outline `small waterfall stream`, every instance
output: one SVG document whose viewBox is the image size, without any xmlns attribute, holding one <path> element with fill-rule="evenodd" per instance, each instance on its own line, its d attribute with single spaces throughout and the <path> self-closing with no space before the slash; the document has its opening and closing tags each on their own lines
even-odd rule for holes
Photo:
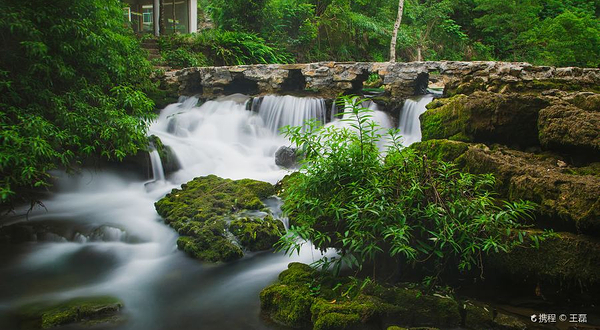
<svg viewBox="0 0 600 330">
<path fill-rule="evenodd" d="M 425 106 L 432 101 L 435 96 L 431 94 L 428 94 L 407 99 L 404 104 L 400 114 L 399 123 L 398 127 L 402 136 L 402 142 L 404 146 L 408 146 L 415 142 L 420 142 L 422 137 L 421 132 L 419 116 L 427 110 Z"/>
<path fill-rule="evenodd" d="M 165 176 L 158 152 L 154 149 L 150 154 L 153 170 L 152 185 L 137 173 L 122 169 L 84 169 L 78 176 L 54 171 L 57 178 L 52 191 L 44 200 L 46 209 L 38 208 L 25 217 L 27 208 L 18 209 L 8 223 L 24 223 L 42 231 L 37 238 L 26 244 L 5 245 L 0 251 L 0 330 L 17 328 L 9 314 L 18 306 L 33 302 L 62 300 L 80 296 L 112 295 L 124 300 L 127 322 L 108 328 L 121 330 L 198 329 L 199 324 L 204 329 L 270 329 L 274 326 L 264 322 L 259 316 L 259 292 L 293 261 L 310 263 L 320 256 L 307 245 L 298 256 L 290 257 L 270 252 L 248 253 L 242 260 L 220 265 L 204 264 L 190 258 L 176 248 L 177 233 L 163 223 L 154 209 L 154 202 L 172 189 L 198 176 L 212 174 L 233 179 L 252 178 L 274 183 L 288 173 L 274 164 L 274 152 L 281 146 L 290 143 L 277 133 L 283 125 L 296 125 L 309 118 L 324 121 L 325 105 L 322 99 L 266 96 L 254 113 L 246 110 L 247 96 L 235 95 L 219 100 L 206 102 L 199 106 L 196 98 L 183 98 L 177 103 L 167 106 L 149 129 L 149 133 L 158 136 L 172 151 L 180 166 L 179 170 Z M 274 207 L 278 207 L 277 201 L 271 201 Z"/>
</svg>

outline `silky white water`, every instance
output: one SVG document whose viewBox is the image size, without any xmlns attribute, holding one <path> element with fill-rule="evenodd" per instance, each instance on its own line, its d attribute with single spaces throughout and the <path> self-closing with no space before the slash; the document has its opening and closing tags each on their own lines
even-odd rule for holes
<svg viewBox="0 0 600 330">
<path fill-rule="evenodd" d="M 419 116 L 427 110 L 425 106 L 432 101 L 434 97 L 432 94 L 429 94 L 407 99 L 404 104 L 400 114 L 399 123 L 398 127 L 402 136 L 402 143 L 404 146 L 408 146 L 415 142 L 420 142 L 422 137 Z"/>
<path fill-rule="evenodd" d="M 73 177 L 61 172 L 53 173 L 57 178 L 54 188 L 44 201 L 46 209 L 36 207 L 25 220 L 26 208 L 20 209 L 8 222 L 21 222 L 45 229 L 28 243 L 8 246 L 0 251 L 0 329 L 10 329 L 15 326 L 9 312 L 22 304 L 48 300 L 61 300 L 75 297 L 97 295 L 113 295 L 124 301 L 127 320 L 116 329 L 197 329 L 201 323 L 203 329 L 253 328 L 266 330 L 272 326 L 259 319 L 258 292 L 275 279 L 288 263 L 295 260 L 309 263 L 321 256 L 306 245 L 300 255 L 292 258 L 270 252 L 249 254 L 239 261 L 220 265 L 204 264 L 190 258 L 176 248 L 177 233 L 161 221 L 154 208 L 154 203 L 172 189 L 198 176 L 212 174 L 233 179 L 252 178 L 274 183 L 288 172 L 275 165 L 274 153 L 281 145 L 289 145 L 289 141 L 277 134 L 278 127 L 298 123 L 299 118 L 324 119 L 324 101 L 316 99 L 305 100 L 294 98 L 277 99 L 265 98 L 257 113 L 246 110 L 246 97 L 237 95 L 217 101 L 210 101 L 198 106 L 195 98 L 184 99 L 165 108 L 149 130 L 171 148 L 182 169 L 165 176 L 156 151 L 150 153 L 153 177 L 150 181 L 135 171 L 100 169 L 88 169 Z"/>
</svg>

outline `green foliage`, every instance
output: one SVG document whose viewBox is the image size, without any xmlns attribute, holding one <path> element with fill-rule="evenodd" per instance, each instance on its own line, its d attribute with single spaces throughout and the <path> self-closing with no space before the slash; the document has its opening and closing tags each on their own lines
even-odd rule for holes
<svg viewBox="0 0 600 330">
<path fill-rule="evenodd" d="M 289 215 L 293 225 L 286 236 L 279 242 L 279 248 L 289 253 L 298 249 L 304 240 L 309 240 L 318 248 L 322 250 L 332 247 L 338 251 L 340 257 L 320 260 L 322 268 L 338 271 L 343 263 L 358 268 L 390 257 L 412 262 L 433 261 L 437 272 L 452 265 L 462 270 L 470 269 L 474 266 L 481 266 L 481 255 L 490 252 L 505 252 L 522 242 L 517 238 L 523 235 L 521 220 L 530 218 L 534 205 L 528 202 L 503 203 L 494 199 L 490 190 L 494 183 L 493 175 L 475 175 L 459 172 L 452 164 L 441 161 L 431 161 L 409 149 L 401 149 L 397 132 L 390 131 L 390 145 L 384 157 L 376 146 L 382 138 L 379 127 L 370 120 L 370 110 L 358 105 L 363 101 L 355 97 L 343 97 L 343 103 L 352 105 L 351 129 L 323 128 L 312 122 L 303 131 L 301 127 L 286 127 L 286 135 L 306 154 L 300 175 L 290 176 L 284 196 L 284 212 Z"/>
<path fill-rule="evenodd" d="M 169 56 L 175 52 L 179 51 L 175 64 L 180 64 L 195 63 L 198 65 L 234 65 L 280 63 L 287 63 L 291 61 L 290 56 L 283 51 L 266 43 L 265 40 L 254 34 L 241 32 L 235 32 L 216 30 L 209 30 L 201 33 L 190 35 L 175 35 L 163 37 L 159 40 L 160 46 L 163 56 L 168 61 Z"/>
<path fill-rule="evenodd" d="M 180 68 L 201 66 L 205 66 L 207 62 L 206 57 L 202 53 L 198 53 L 192 52 L 184 48 L 177 48 L 173 50 L 165 50 L 162 54 L 165 64 L 173 68 Z"/>
<path fill-rule="evenodd" d="M 540 64 L 547 63 L 551 63 L 558 66 L 570 66 L 597 67 L 600 63 L 600 22 L 592 15 L 588 13 L 566 11 L 553 18 L 548 18 L 534 29 L 526 34 L 528 44 L 533 46 L 533 51 L 530 55 L 534 62 Z"/>
<path fill-rule="evenodd" d="M 598 29 L 597 0 L 515 0 L 511 1 L 495 0 L 406 0 L 403 18 L 398 37 L 398 54 L 404 61 L 425 60 L 493 60 L 526 61 L 543 65 L 574 65 L 595 67 L 600 56 L 597 43 Z M 219 31 L 251 32 L 271 44 L 292 53 L 296 62 L 325 61 L 386 61 L 398 3 L 394 1 L 374 0 L 278 0 L 230 1 L 218 0 L 202 5 L 203 12 L 211 12 Z"/>
<path fill-rule="evenodd" d="M 108 159 L 121 159 L 128 154 L 134 154 L 147 145 L 146 130 L 147 124 L 153 117 L 153 102 L 142 92 L 153 88 L 149 78 L 152 70 L 138 42 L 124 25 L 120 0 L 54 1 L 51 6 L 42 1 L 27 1 L 7 0 L 0 3 L 0 203 L 28 200 L 32 190 L 49 185 L 49 170 L 59 167 L 71 168 L 84 158 L 93 155 L 101 155 Z"/>
</svg>

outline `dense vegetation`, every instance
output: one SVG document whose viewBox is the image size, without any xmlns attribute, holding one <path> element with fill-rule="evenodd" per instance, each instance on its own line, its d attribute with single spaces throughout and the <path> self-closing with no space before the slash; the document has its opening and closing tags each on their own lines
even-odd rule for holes
<svg viewBox="0 0 600 330">
<path fill-rule="evenodd" d="M 28 200 L 30 190 L 50 184 L 48 171 L 58 167 L 71 168 L 84 158 L 93 155 L 99 155 L 109 159 L 120 159 L 147 146 L 146 130 L 147 123 L 153 116 L 153 103 L 144 92 L 152 88 L 150 77 L 152 69 L 132 32 L 124 26 L 121 1 L 115 0 L 56 0 L 50 5 L 44 1 L 5 0 L 0 3 L 0 201 L 3 204 L 18 200 Z"/>
<path fill-rule="evenodd" d="M 406 0 L 404 7 L 404 13 L 398 37 L 398 61 L 433 60 L 490 60 L 525 61 L 539 65 L 595 67 L 599 65 L 600 49 L 599 2 L 592 0 Z M 397 12 L 398 1 L 380 0 L 259 0 L 245 1 L 199 0 L 201 19 L 214 25 L 207 37 L 196 37 L 195 45 L 203 47 L 207 60 L 199 64 L 272 63 L 291 60 L 298 62 L 329 61 L 387 61 L 392 31 Z M 189 43 L 176 38 L 170 44 L 172 49 Z M 281 56 L 263 56 L 265 48 Z M 237 56 L 233 54 L 252 54 L 258 52 L 258 56 Z M 180 53 L 180 60 L 191 56 Z M 236 60 L 226 59 L 228 55 Z"/>
<path fill-rule="evenodd" d="M 328 268 L 333 263 L 337 271 L 343 263 L 359 268 L 370 265 L 377 269 L 377 263 L 394 264 L 394 260 L 412 264 L 421 264 L 432 277 L 450 268 L 465 270 L 481 266 L 482 255 L 488 252 L 505 252 L 524 241 L 523 220 L 531 216 L 533 205 L 528 202 L 501 203 L 493 198 L 491 191 L 494 181 L 492 175 L 476 175 L 458 172 L 450 163 L 432 160 L 409 149 L 399 147 L 396 132 L 391 132 L 391 145 L 383 157 L 377 145 L 381 138 L 380 129 L 369 118 L 369 109 L 360 106 L 361 100 L 345 98 L 346 103 L 356 104 L 352 108 L 354 117 L 349 124 L 352 129 L 311 125 L 303 132 L 302 127 L 288 128 L 286 133 L 305 155 L 301 172 L 287 179 L 283 208 L 293 224 L 286 237 L 281 240 L 280 247 L 288 252 L 298 249 L 304 240 L 309 240 L 321 251 L 333 246 L 339 253 L 340 257 L 321 259 L 322 266 Z"/>
</svg>

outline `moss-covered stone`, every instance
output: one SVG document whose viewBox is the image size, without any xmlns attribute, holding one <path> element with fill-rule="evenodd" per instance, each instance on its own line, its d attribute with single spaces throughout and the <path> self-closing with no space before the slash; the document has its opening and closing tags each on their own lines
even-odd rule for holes
<svg viewBox="0 0 600 330">
<path fill-rule="evenodd" d="M 382 324 L 408 326 L 427 326 L 456 327 L 462 322 L 457 302 L 451 298 L 425 294 L 415 289 L 384 287 L 374 282 L 363 285 L 353 279 L 345 277 L 334 278 L 314 271 L 309 266 L 297 263 L 291 263 L 288 268 L 279 275 L 279 282 L 268 287 L 261 292 L 261 306 L 264 313 L 278 323 L 293 327 L 304 327 L 312 324 L 313 328 L 319 330 L 350 329 L 379 329 Z"/>
<path fill-rule="evenodd" d="M 155 149 L 158 152 L 165 174 L 169 174 L 177 171 L 181 168 L 181 164 L 170 146 L 167 146 L 163 144 L 159 137 L 155 135 L 149 136 L 150 147 Z"/>
<path fill-rule="evenodd" d="M 513 93 L 509 94 L 503 94 L 487 92 L 476 92 L 467 96 L 460 94 L 446 100 L 439 100 L 427 106 L 429 110 L 421 115 L 421 123 L 423 140 L 438 139 L 447 139 L 459 141 L 503 143 L 509 145 L 517 145 L 524 147 L 539 145 L 537 126 L 538 112 L 550 104 L 549 98 L 533 95 Z"/>
<path fill-rule="evenodd" d="M 257 251 L 271 249 L 273 246 L 285 232 L 285 229 L 282 222 L 274 219 L 268 214 L 264 219 L 256 218 L 243 217 L 235 220 L 230 223 L 229 228 L 230 232 L 234 234 L 239 240 L 242 245 L 251 251 Z"/>
<path fill-rule="evenodd" d="M 283 232 L 282 226 L 279 221 L 268 215 L 240 215 L 248 210 L 265 210 L 265 206 L 260 200 L 275 194 L 275 189 L 272 184 L 249 179 L 237 180 L 223 179 L 212 175 L 204 177 L 200 177 L 182 185 L 182 189 L 176 189 L 154 204 L 158 212 L 164 218 L 166 223 L 175 228 L 182 237 L 178 241 L 178 247 L 192 256 L 201 260 L 213 262 L 234 260 L 243 257 L 243 246 L 253 251 L 271 248 Z M 237 244 L 235 236 L 238 236 L 237 241 L 241 242 L 242 246 Z"/>
<path fill-rule="evenodd" d="M 321 298 L 315 299 L 311 309 L 312 320 L 314 325 L 314 330 L 331 330 L 354 329 L 365 329 L 374 328 L 375 320 L 385 311 L 385 306 L 379 298 L 362 294 L 352 300 L 346 301 L 342 300 L 338 302 L 337 300 L 327 301 Z"/>
<path fill-rule="evenodd" d="M 59 326 L 78 323 L 84 325 L 94 325 L 100 323 L 111 323 L 120 321 L 119 311 L 123 308 L 123 304 L 120 300 L 113 297 L 104 297 L 89 297 L 77 298 L 58 303 L 46 302 L 27 305 L 21 307 L 18 314 L 21 321 L 22 328 L 39 329 L 47 329 Z"/>
<path fill-rule="evenodd" d="M 533 288 L 536 284 L 540 284 L 544 287 L 552 288 L 552 292 L 567 291 L 572 288 L 600 290 L 600 240 L 589 236 L 566 233 L 557 233 L 556 236 L 551 237 L 539 243 L 539 248 L 532 247 L 528 244 L 515 248 L 506 254 L 495 254 L 489 256 L 489 268 L 498 273 L 507 275 L 517 282 L 528 284 Z M 525 239 L 532 243 L 529 237 Z"/>
<path fill-rule="evenodd" d="M 594 157 L 600 160 L 600 108 L 591 111 L 587 111 L 571 104 L 560 104 L 548 107 L 540 111 L 538 124 L 540 144 L 546 149 L 555 150 L 571 153 L 578 151 L 588 157 Z"/>
<path fill-rule="evenodd" d="M 441 139 L 442 140 L 430 140 L 414 143 L 409 147 L 421 154 L 425 154 L 429 159 L 438 160 L 449 162 L 453 161 L 465 153 L 469 149 L 469 144 L 464 142 Z"/>
<path fill-rule="evenodd" d="M 311 325 L 311 314 L 310 309 L 313 302 L 313 297 L 311 297 L 308 286 L 298 286 L 276 283 L 262 290 L 260 294 L 261 308 L 262 312 L 266 314 L 269 318 L 278 323 L 287 326 L 297 328 L 305 327 Z"/>
<path fill-rule="evenodd" d="M 511 200 L 530 200 L 539 204 L 539 220 L 553 221 L 555 227 L 571 227 L 582 233 L 600 235 L 600 180 L 597 176 L 587 175 L 574 175 L 566 173 L 564 169 L 560 167 L 557 159 L 549 157 L 540 157 L 536 155 L 500 147 L 492 149 L 479 145 L 473 145 L 457 160 L 467 170 L 474 173 L 494 173 L 497 180 L 496 188 L 501 194 Z"/>
<path fill-rule="evenodd" d="M 512 200 L 530 200 L 539 204 L 537 220 L 550 223 L 554 228 L 566 228 L 597 236 L 600 235 L 600 188 L 599 167 L 591 165 L 581 168 L 570 166 L 559 158 L 551 154 L 535 154 L 512 150 L 506 147 L 498 146 L 492 148 L 479 144 L 472 144 L 443 140 L 431 140 L 415 144 L 413 148 L 419 152 L 425 153 L 429 158 L 455 162 L 462 168 L 474 173 L 493 173 L 496 178 L 496 190 L 502 197 Z"/>
</svg>

